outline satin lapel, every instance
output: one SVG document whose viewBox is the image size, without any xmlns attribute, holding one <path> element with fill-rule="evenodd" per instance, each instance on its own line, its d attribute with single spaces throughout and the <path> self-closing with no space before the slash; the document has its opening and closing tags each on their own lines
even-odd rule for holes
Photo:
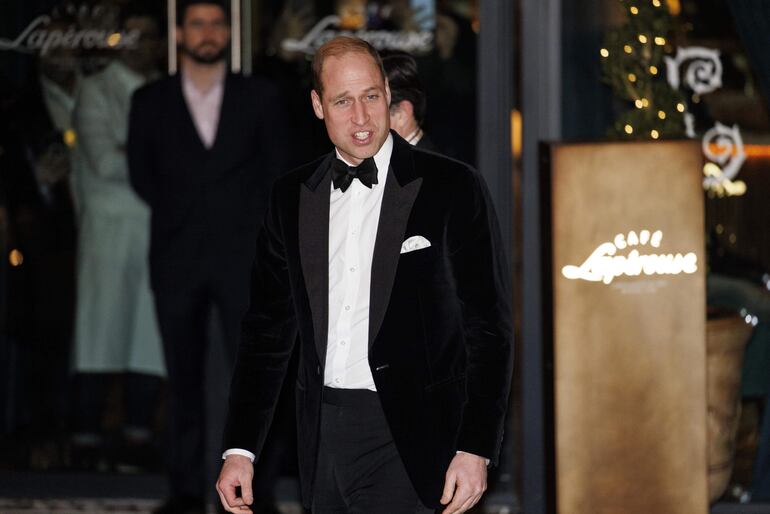
<svg viewBox="0 0 770 514">
<path fill-rule="evenodd" d="M 370 351 L 382 324 L 391 294 L 407 223 L 414 202 L 419 192 L 423 178 L 417 178 L 401 186 L 397 180 L 398 176 L 411 175 L 411 170 L 407 173 L 394 173 L 394 167 L 401 165 L 412 166 L 411 159 L 394 159 L 385 186 L 372 263 L 370 303 L 369 346 Z"/>
<path fill-rule="evenodd" d="M 312 316 L 316 349 L 321 363 L 325 362 L 328 328 L 328 260 L 329 216 L 331 173 L 329 173 L 329 158 L 323 160 L 310 179 L 300 186 L 299 211 L 298 227 L 300 260 Z"/>
</svg>

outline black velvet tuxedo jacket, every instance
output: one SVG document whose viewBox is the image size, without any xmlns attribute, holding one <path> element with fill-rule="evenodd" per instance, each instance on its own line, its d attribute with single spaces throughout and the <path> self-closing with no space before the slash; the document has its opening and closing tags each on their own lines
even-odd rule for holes
<svg viewBox="0 0 770 514">
<path fill-rule="evenodd" d="M 429 507 L 438 507 L 447 468 L 457 449 L 496 460 L 500 449 L 512 367 L 512 330 L 508 267 L 499 240 L 499 229 L 486 189 L 479 175 L 466 165 L 439 155 L 415 149 L 393 132 L 394 144 L 382 205 L 372 264 L 368 363 L 398 451 L 421 500 Z M 310 502 L 317 453 L 328 323 L 328 250 L 331 154 L 284 176 L 275 183 L 265 223 L 258 239 L 252 282 L 251 304 L 245 318 L 232 389 L 224 447 L 248 449 L 258 455 L 264 442 L 295 339 L 301 345 L 296 390 L 299 467 L 304 502 Z M 430 247 L 401 254 L 402 241 L 418 234 L 430 241 Z"/>
<path fill-rule="evenodd" d="M 147 85 L 136 91 L 132 99 L 127 149 L 131 183 L 136 191 L 149 205 L 152 213 L 150 261 L 153 289 L 172 290 L 183 284 L 197 281 L 212 269 L 230 276 L 234 281 L 248 276 L 254 253 L 254 243 L 267 203 L 271 184 L 283 168 L 287 153 L 285 125 L 277 90 L 264 80 L 233 74 L 226 74 L 218 127 L 213 147 L 207 149 L 200 138 L 183 94 L 181 78 L 178 74 Z"/>
</svg>

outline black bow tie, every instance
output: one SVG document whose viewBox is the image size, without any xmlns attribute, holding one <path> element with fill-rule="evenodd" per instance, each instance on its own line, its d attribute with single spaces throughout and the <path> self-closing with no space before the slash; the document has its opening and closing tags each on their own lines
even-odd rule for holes
<svg viewBox="0 0 770 514">
<path fill-rule="evenodd" d="M 371 189 L 373 184 L 377 184 L 377 169 L 373 158 L 364 159 L 358 166 L 349 166 L 343 161 L 336 157 L 332 166 L 332 178 L 335 189 L 340 189 L 344 193 L 351 184 L 353 180 L 357 178 L 362 184 Z"/>
</svg>

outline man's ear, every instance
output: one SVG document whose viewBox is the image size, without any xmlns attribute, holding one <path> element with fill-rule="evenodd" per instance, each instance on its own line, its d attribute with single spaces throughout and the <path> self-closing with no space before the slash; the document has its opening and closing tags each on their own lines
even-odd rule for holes
<svg viewBox="0 0 770 514">
<path fill-rule="evenodd" d="M 399 104 L 399 109 L 402 110 L 407 118 L 410 119 L 414 117 L 414 107 L 411 101 L 404 99 Z"/>
<path fill-rule="evenodd" d="M 311 90 L 311 101 L 314 112 L 317 118 L 323 120 L 324 118 L 324 114 L 323 107 L 320 96 L 318 94 L 315 90 Z"/>
</svg>

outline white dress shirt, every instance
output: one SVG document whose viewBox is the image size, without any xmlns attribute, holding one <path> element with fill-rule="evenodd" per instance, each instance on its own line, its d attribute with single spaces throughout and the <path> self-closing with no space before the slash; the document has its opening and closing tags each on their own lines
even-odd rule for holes
<svg viewBox="0 0 770 514">
<path fill-rule="evenodd" d="M 190 78 L 182 72 L 182 87 L 185 100 L 195 126 L 203 144 L 208 149 L 212 147 L 215 141 L 219 121 L 224 88 L 225 70 L 223 66 L 221 72 L 217 77 L 212 86 L 205 91 L 197 88 Z"/>
<path fill-rule="evenodd" d="M 377 168 L 377 183 L 370 189 L 357 180 L 353 181 L 345 193 L 331 185 L 329 220 L 329 310 L 327 347 L 325 364 L 324 385 L 333 388 L 376 390 L 368 360 L 369 309 L 372 261 L 384 190 L 393 147 L 392 135 L 388 135 L 386 141 L 374 157 Z M 337 151 L 337 157 L 343 160 Z"/>
</svg>

